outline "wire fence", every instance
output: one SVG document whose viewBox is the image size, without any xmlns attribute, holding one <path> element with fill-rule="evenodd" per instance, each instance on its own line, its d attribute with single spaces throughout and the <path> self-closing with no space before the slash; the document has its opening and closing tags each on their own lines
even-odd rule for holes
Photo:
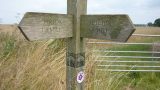
<svg viewBox="0 0 160 90">
<path fill-rule="evenodd" d="M 138 48 L 138 45 L 146 45 L 152 48 L 150 51 L 140 50 L 117 50 L 108 49 L 98 50 L 93 50 L 94 53 L 102 53 L 98 56 L 98 60 L 95 61 L 98 63 L 97 68 L 97 70 L 104 71 L 122 72 L 160 72 L 160 49 L 155 50 L 153 50 L 154 46 L 155 43 L 146 42 L 142 43 L 131 42 L 127 43 L 117 42 L 103 42 L 91 41 L 93 42 L 88 42 L 88 44 L 97 44 L 116 45 L 124 47 L 126 47 L 122 45 L 132 46 L 130 45 L 137 45 Z M 152 37 L 152 38 L 156 37 L 160 37 L 160 35 L 141 34 L 133 34 L 132 37 Z M 160 48 L 160 46 L 158 47 Z"/>
<path fill-rule="evenodd" d="M 116 51 L 104 50 L 93 50 L 93 52 L 100 52 L 107 53 L 105 52 L 112 53 L 151 53 L 149 54 L 155 53 L 159 53 L 160 55 L 160 52 L 150 51 Z"/>
<path fill-rule="evenodd" d="M 88 44 L 112 44 L 125 45 L 153 45 L 153 43 L 127 43 L 115 42 L 88 42 Z"/>
</svg>

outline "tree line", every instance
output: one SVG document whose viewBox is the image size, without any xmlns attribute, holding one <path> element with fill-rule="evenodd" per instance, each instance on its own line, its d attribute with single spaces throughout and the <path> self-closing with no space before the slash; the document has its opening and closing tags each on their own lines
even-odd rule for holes
<svg viewBox="0 0 160 90">
<path fill-rule="evenodd" d="M 150 26 L 153 26 L 160 27 L 160 18 L 157 19 L 153 22 L 155 23 L 150 22 L 146 25 Z"/>
</svg>

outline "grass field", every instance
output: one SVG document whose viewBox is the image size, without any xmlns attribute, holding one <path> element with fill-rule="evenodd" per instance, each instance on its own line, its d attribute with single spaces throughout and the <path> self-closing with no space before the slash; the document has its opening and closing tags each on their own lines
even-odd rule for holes
<svg viewBox="0 0 160 90">
<path fill-rule="evenodd" d="M 105 70 L 99 71 L 97 71 L 96 79 L 98 80 L 96 90 L 160 90 L 160 84 L 159 86 L 160 80 L 160 73 L 158 72 L 108 72 L 104 71 L 108 69 L 130 70 L 160 70 L 159 68 L 142 68 L 124 67 L 112 67 L 109 66 L 105 67 L 97 67 L 101 69 L 105 69 Z M 100 50 L 105 50 L 104 48 L 106 47 L 106 50 L 116 51 L 152 51 L 152 45 L 101 45 L 103 46 L 99 45 L 96 44 L 95 47 L 97 48 L 101 47 Z M 130 42 L 149 43 L 160 42 L 160 37 L 137 37 L 133 36 L 127 41 Z M 152 54 L 150 53 L 145 54 L 143 53 L 111 53 L 113 52 L 109 53 L 103 52 L 105 53 L 101 53 L 101 55 L 114 56 L 141 56 L 152 57 Z M 134 33 L 141 34 L 145 34 L 160 35 L 160 30 L 159 28 L 155 28 L 151 27 L 153 28 L 137 28 L 136 32 Z M 101 65 L 113 65 L 111 64 L 118 65 L 125 65 L 132 66 L 136 65 L 141 66 L 150 66 L 155 65 L 159 66 L 160 64 L 160 63 L 135 63 L 137 62 L 131 63 L 114 63 L 116 62 L 110 63 L 104 62 L 100 62 Z M 149 61 L 154 59 L 146 59 L 128 58 L 103 58 L 106 60 L 112 60 L 131 61 Z M 108 47 L 110 48 L 107 48 Z"/>
<path fill-rule="evenodd" d="M 57 40 L 37 41 L 33 42 L 29 42 L 25 40 L 19 31 L 15 31 L 11 34 L 6 34 L 6 32 L 7 32 L 11 33 L 11 31 L 6 31 L 2 33 L 0 33 L 0 86 L 0 90 L 65 90 L 66 85 L 65 84 L 65 50 L 66 52 L 65 44 L 66 40 L 65 39 Z M 93 61 L 97 58 L 96 54 L 92 53 L 93 48 L 94 49 L 103 48 L 107 49 L 108 46 L 111 50 L 112 48 L 111 46 L 103 45 L 89 45 L 88 43 L 87 47 L 86 60 L 85 70 L 86 74 L 86 81 L 85 79 L 86 84 L 85 89 L 88 90 L 94 90 L 92 89 L 99 90 L 159 90 L 160 88 L 159 84 L 160 82 L 160 77 L 159 73 L 139 73 L 107 72 L 96 71 L 95 69 L 97 64 Z M 141 33 L 156 34 L 160 34 L 160 29 L 158 28 L 152 28 L 148 30 L 145 29 L 147 28 L 141 28 L 136 31 L 136 33 Z M 150 42 L 157 41 L 160 39 L 147 38 L 149 39 L 133 37 L 128 41 L 131 42 Z M 126 47 L 121 47 L 116 49 L 126 49 L 126 50 L 131 48 L 136 49 L 134 48 L 147 50 L 151 47 L 146 47 L 142 46 L 138 48 L 135 46 L 130 46 Z"/>
<path fill-rule="evenodd" d="M 13 32 L 11 33 L 9 30 L 9 34 L 6 34 L 7 31 L 5 32 L 0 33 L 0 84 L 0 90 L 65 90 L 66 85 L 65 84 L 65 73 L 66 73 L 65 68 L 65 64 L 66 50 L 65 45 L 66 39 L 41 41 L 29 42 L 25 40 L 19 31 Z M 91 52 L 86 53 L 86 67 L 85 72 L 87 72 L 86 77 L 87 78 L 85 82 L 87 83 L 90 82 L 90 84 L 87 84 L 86 88 L 90 88 L 92 83 L 92 81 L 87 77 L 92 77 L 93 70 L 92 70 L 94 66 L 94 62 L 90 62 L 89 60 L 92 60 L 93 56 Z"/>
</svg>

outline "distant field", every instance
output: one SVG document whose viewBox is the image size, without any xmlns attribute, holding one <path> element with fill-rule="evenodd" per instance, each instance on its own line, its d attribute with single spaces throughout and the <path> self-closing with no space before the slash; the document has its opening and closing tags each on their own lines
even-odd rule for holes
<svg viewBox="0 0 160 90">
<path fill-rule="evenodd" d="M 160 35 L 160 27 L 137 27 L 135 32 L 133 33 L 136 34 L 140 34 L 153 35 Z M 142 42 L 145 38 L 145 40 L 148 39 L 154 39 L 151 37 L 139 37 L 134 36 L 130 37 L 131 38 L 127 41 L 130 42 Z M 153 43 L 154 42 L 156 38 L 155 36 Z M 159 37 L 158 36 L 158 38 L 159 38 Z"/>
<path fill-rule="evenodd" d="M 0 24 L 0 32 L 14 32 L 16 29 L 17 31 L 17 29 L 16 25 L 7 25 L 9 24 L 4 25 Z"/>
<path fill-rule="evenodd" d="M 160 28 L 160 27 L 136 27 L 136 29 L 135 33 L 144 34 L 156 34 L 154 35 L 160 34 L 160 30 L 159 32 Z"/>
</svg>

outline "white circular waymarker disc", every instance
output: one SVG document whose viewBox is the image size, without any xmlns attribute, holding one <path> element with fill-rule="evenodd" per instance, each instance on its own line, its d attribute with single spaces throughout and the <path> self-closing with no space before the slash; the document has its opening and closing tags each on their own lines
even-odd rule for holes
<svg viewBox="0 0 160 90">
<path fill-rule="evenodd" d="M 82 83 L 84 80 L 85 75 L 83 71 L 80 71 L 77 75 L 77 81 L 78 83 Z"/>
</svg>

